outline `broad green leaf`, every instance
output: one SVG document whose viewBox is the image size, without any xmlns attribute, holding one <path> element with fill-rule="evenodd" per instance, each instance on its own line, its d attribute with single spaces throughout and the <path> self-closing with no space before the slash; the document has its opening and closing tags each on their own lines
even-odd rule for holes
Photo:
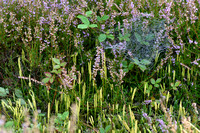
<svg viewBox="0 0 200 133">
<path fill-rule="evenodd" d="M 3 89 L 5 88 L 0 87 L 0 96 L 4 97 L 5 96 L 9 93 L 8 89 Z"/>
<path fill-rule="evenodd" d="M 23 96 L 22 91 L 19 89 L 15 89 L 15 94 L 18 98 L 22 98 Z"/>
<path fill-rule="evenodd" d="M 144 72 L 146 70 L 146 66 L 139 64 L 139 68 Z"/>
<path fill-rule="evenodd" d="M 52 76 L 50 72 L 44 72 L 45 76 L 50 78 Z"/>
<path fill-rule="evenodd" d="M 106 40 L 106 35 L 104 34 L 100 34 L 98 38 L 99 42 L 102 42 Z"/>
<path fill-rule="evenodd" d="M 9 128 L 13 127 L 14 123 L 14 121 L 10 121 L 6 122 L 4 126 L 5 128 Z"/>
<path fill-rule="evenodd" d="M 45 113 L 39 113 L 38 116 L 42 116 L 41 117 L 45 116 Z"/>
<path fill-rule="evenodd" d="M 65 67 L 67 63 L 65 62 L 64 62 L 60 64 L 60 66 Z"/>
<path fill-rule="evenodd" d="M 106 126 L 105 131 L 106 132 L 107 132 L 111 129 L 111 125 L 107 125 L 109 126 Z"/>
<path fill-rule="evenodd" d="M 175 87 L 173 87 L 173 90 L 177 90 L 177 88 Z"/>
<path fill-rule="evenodd" d="M 122 65 L 123 67 L 127 67 L 127 61 L 122 61 Z"/>
<path fill-rule="evenodd" d="M 64 120 L 69 116 L 69 112 L 67 111 L 62 114 L 62 119 Z"/>
<path fill-rule="evenodd" d="M 155 81 L 152 77 L 151 80 L 150 80 L 152 84 L 154 84 L 155 86 Z"/>
<path fill-rule="evenodd" d="M 97 24 L 90 24 L 89 27 L 91 28 L 98 27 Z"/>
<path fill-rule="evenodd" d="M 107 37 L 108 38 L 112 40 L 114 40 L 114 35 L 110 34 L 106 35 Z"/>
<path fill-rule="evenodd" d="M 53 70 L 50 72 L 58 74 L 58 71 L 57 70 Z"/>
<path fill-rule="evenodd" d="M 99 16 L 97 16 L 97 20 L 100 21 L 101 21 L 101 17 Z"/>
<path fill-rule="evenodd" d="M 87 17 L 86 17 L 82 15 L 81 15 L 76 16 L 80 19 L 81 19 L 82 23 L 84 23 L 86 25 L 90 25 L 90 23 Z"/>
<path fill-rule="evenodd" d="M 56 65 L 55 64 L 54 69 L 59 69 L 60 67 L 60 65 Z"/>
<path fill-rule="evenodd" d="M 145 37 L 147 41 L 152 41 L 150 40 L 154 39 L 154 34 L 149 34 Z"/>
<path fill-rule="evenodd" d="M 133 59 L 134 63 L 138 65 L 141 63 L 137 60 L 139 59 Z"/>
<path fill-rule="evenodd" d="M 141 36 L 137 33 L 135 32 L 134 34 L 137 40 L 137 41 L 141 43 L 142 41 L 142 40 Z"/>
<path fill-rule="evenodd" d="M 26 105 L 26 103 L 24 99 L 20 98 L 17 100 L 19 100 L 21 105 Z"/>
<path fill-rule="evenodd" d="M 144 59 L 139 63 L 145 64 L 143 65 L 147 65 L 151 63 L 149 60 L 145 59 Z"/>
<path fill-rule="evenodd" d="M 175 87 L 178 87 L 180 85 L 181 81 L 177 81 L 175 84 Z"/>
<path fill-rule="evenodd" d="M 87 17 L 91 17 L 92 11 L 87 11 L 86 14 Z"/>
<path fill-rule="evenodd" d="M 149 42 L 142 41 L 142 44 L 149 45 Z"/>
<path fill-rule="evenodd" d="M 49 78 L 46 78 L 42 79 L 42 82 L 46 84 L 47 83 L 48 83 L 50 79 Z"/>
<path fill-rule="evenodd" d="M 122 72 L 126 72 L 130 71 L 126 68 L 122 70 L 124 71 Z"/>
<path fill-rule="evenodd" d="M 156 81 L 156 83 L 160 83 L 161 82 L 161 78 L 158 78 Z"/>
<path fill-rule="evenodd" d="M 79 24 L 78 27 L 80 29 L 86 29 L 90 26 L 83 24 Z"/>
<path fill-rule="evenodd" d="M 129 71 L 130 70 L 133 68 L 134 64 L 134 63 L 131 62 L 128 67 Z"/>
<path fill-rule="evenodd" d="M 100 133 L 105 133 L 105 132 L 104 128 L 100 128 Z"/>
<path fill-rule="evenodd" d="M 50 81 L 51 85 L 53 83 L 54 79 L 52 76 L 49 81 Z"/>
<path fill-rule="evenodd" d="M 153 85 L 157 88 L 160 86 L 157 84 Z"/>
<path fill-rule="evenodd" d="M 56 64 L 60 64 L 60 60 L 56 58 L 53 58 L 53 60 Z"/>
<path fill-rule="evenodd" d="M 101 19 L 101 20 L 105 20 L 104 21 L 108 19 L 110 17 L 108 15 L 104 15 Z"/>
</svg>

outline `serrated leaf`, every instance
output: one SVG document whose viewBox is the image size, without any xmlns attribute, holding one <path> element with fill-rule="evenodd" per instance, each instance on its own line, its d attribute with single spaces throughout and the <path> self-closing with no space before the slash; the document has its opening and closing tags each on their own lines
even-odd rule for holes
<svg viewBox="0 0 200 133">
<path fill-rule="evenodd" d="M 48 83 L 50 79 L 49 78 L 46 78 L 42 79 L 42 82 L 46 84 L 47 83 Z"/>
<path fill-rule="evenodd" d="M 154 39 L 154 34 L 149 34 L 145 37 L 147 41 L 150 41 Z"/>
<path fill-rule="evenodd" d="M 53 60 L 56 64 L 60 64 L 60 60 L 56 58 L 53 58 Z"/>
<path fill-rule="evenodd" d="M 97 24 L 90 24 L 89 27 L 91 28 L 98 27 Z"/>
<path fill-rule="evenodd" d="M 81 15 L 76 16 L 80 19 L 81 19 L 82 23 L 84 23 L 86 25 L 90 25 L 90 23 L 87 17 L 86 17 L 82 15 Z"/>
<path fill-rule="evenodd" d="M 22 91 L 19 89 L 15 89 L 15 94 L 18 98 L 22 98 L 23 96 Z"/>
<path fill-rule="evenodd" d="M 141 36 L 137 33 L 135 32 L 134 34 L 137 40 L 137 41 L 141 43 L 142 41 L 142 40 Z"/>
<path fill-rule="evenodd" d="M 60 65 L 56 65 L 55 64 L 54 69 L 59 69 L 60 67 Z"/>
<path fill-rule="evenodd" d="M 79 24 L 78 27 L 80 29 L 86 29 L 90 26 L 83 24 Z"/>
<path fill-rule="evenodd" d="M 112 40 L 114 40 L 114 35 L 110 34 L 106 35 L 107 37 L 108 38 Z"/>
<path fill-rule="evenodd" d="M 143 65 L 147 65 L 151 63 L 149 60 L 145 59 L 144 59 L 139 63 L 145 64 Z"/>
<path fill-rule="evenodd" d="M 178 87 L 180 85 L 181 81 L 177 81 L 175 84 L 175 87 Z"/>
<path fill-rule="evenodd" d="M 101 20 L 105 20 L 104 21 L 108 19 L 110 17 L 108 15 L 104 15 L 101 19 Z"/>
<path fill-rule="evenodd" d="M 102 42 L 106 40 L 106 35 L 104 34 L 100 34 L 98 38 L 99 42 Z"/>
<path fill-rule="evenodd" d="M 152 77 L 151 80 L 150 80 L 152 84 L 154 84 L 155 86 L 155 81 Z"/>
<path fill-rule="evenodd" d="M 4 97 L 9 93 L 8 89 L 3 89 L 5 88 L 0 87 L 0 96 Z"/>
<path fill-rule="evenodd" d="M 86 14 L 86 16 L 91 17 L 92 11 L 87 11 Z"/>
<path fill-rule="evenodd" d="M 45 76 L 49 78 L 52 76 L 50 72 L 44 72 Z"/>
<path fill-rule="evenodd" d="M 160 83 L 161 82 L 161 78 L 158 78 L 156 81 L 156 83 Z"/>
</svg>

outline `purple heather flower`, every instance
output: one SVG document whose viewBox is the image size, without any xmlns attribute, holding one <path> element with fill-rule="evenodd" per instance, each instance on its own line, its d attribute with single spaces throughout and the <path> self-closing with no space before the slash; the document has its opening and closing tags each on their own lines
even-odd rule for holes
<svg viewBox="0 0 200 133">
<path fill-rule="evenodd" d="M 144 105 L 146 105 L 152 102 L 152 100 L 145 100 L 143 104 Z"/>
</svg>

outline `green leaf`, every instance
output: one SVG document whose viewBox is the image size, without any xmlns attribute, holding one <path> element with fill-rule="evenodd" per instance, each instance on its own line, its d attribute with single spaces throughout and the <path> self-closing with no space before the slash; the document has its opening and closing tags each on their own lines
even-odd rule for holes
<svg viewBox="0 0 200 133">
<path fill-rule="evenodd" d="M 5 88 L 0 87 L 0 96 L 4 97 L 5 96 L 9 93 L 8 89 L 3 89 Z"/>
<path fill-rule="evenodd" d="M 139 63 L 145 64 L 143 65 L 147 65 L 151 63 L 149 60 L 145 59 L 144 59 Z"/>
<path fill-rule="evenodd" d="M 122 70 L 124 71 L 122 72 L 126 72 L 130 71 L 126 68 Z"/>
<path fill-rule="evenodd" d="M 46 84 L 47 83 L 48 83 L 50 79 L 49 78 L 46 78 L 42 79 L 42 82 Z"/>
<path fill-rule="evenodd" d="M 105 132 L 104 128 L 100 128 L 100 133 L 105 133 Z"/>
<path fill-rule="evenodd" d="M 64 120 L 69 116 L 69 112 L 67 111 L 62 114 L 62 119 Z"/>
<path fill-rule="evenodd" d="M 154 39 L 154 34 L 149 34 L 145 37 L 147 41 L 150 41 Z"/>
<path fill-rule="evenodd" d="M 106 132 L 107 132 L 111 129 L 111 125 L 107 125 L 109 126 L 106 126 L 105 131 Z"/>
<path fill-rule="evenodd" d="M 155 85 L 155 81 L 152 77 L 151 80 L 150 80 L 153 85 Z"/>
<path fill-rule="evenodd" d="M 98 27 L 97 24 L 90 24 L 89 27 L 91 28 Z"/>
<path fill-rule="evenodd" d="M 87 17 L 91 17 L 92 11 L 87 11 L 86 14 Z"/>
<path fill-rule="evenodd" d="M 14 121 L 10 121 L 6 122 L 4 126 L 5 128 L 9 128 L 13 127 L 14 123 Z"/>
<path fill-rule="evenodd" d="M 53 60 L 56 64 L 60 64 L 60 60 L 56 58 L 53 58 Z"/>
<path fill-rule="evenodd" d="M 84 23 L 86 25 L 90 25 L 90 23 L 87 17 L 86 17 L 82 15 L 81 15 L 76 16 L 80 19 L 81 19 L 82 23 Z"/>
<path fill-rule="evenodd" d="M 160 86 L 157 84 L 153 85 L 157 88 Z"/>
<path fill-rule="evenodd" d="M 65 67 L 67 63 L 65 62 L 64 62 L 60 64 L 60 66 Z"/>
<path fill-rule="evenodd" d="M 141 43 L 142 41 L 142 40 L 141 36 L 137 33 L 135 32 L 134 34 L 137 40 L 137 41 Z"/>
<path fill-rule="evenodd" d="M 112 40 L 114 40 L 114 35 L 110 34 L 106 35 L 107 37 L 108 38 Z"/>
<path fill-rule="evenodd" d="M 181 81 L 177 81 L 175 84 L 175 87 L 178 87 L 180 85 Z"/>
<path fill-rule="evenodd" d="M 19 89 L 15 89 L 15 94 L 18 98 L 22 98 L 23 96 L 22 91 Z"/>
<path fill-rule="evenodd" d="M 50 72 L 58 74 L 58 71 L 57 70 L 53 70 Z"/>
<path fill-rule="evenodd" d="M 144 72 L 146 70 L 146 66 L 139 64 L 139 68 Z"/>
<path fill-rule="evenodd" d="M 52 76 L 50 72 L 44 72 L 45 76 L 49 78 Z"/>
<path fill-rule="evenodd" d="M 101 20 L 105 20 L 104 21 L 108 19 L 110 17 L 108 15 L 104 15 L 101 19 Z"/>
<path fill-rule="evenodd" d="M 59 69 L 60 67 L 60 65 L 56 65 L 55 64 L 54 69 Z"/>
<path fill-rule="evenodd" d="M 150 45 L 149 42 L 142 41 L 142 44 L 149 45 Z"/>
<path fill-rule="evenodd" d="M 173 87 L 173 90 L 177 90 L 177 88 L 175 87 Z"/>
<path fill-rule="evenodd" d="M 134 63 L 131 62 L 128 67 L 129 71 L 130 70 L 133 68 L 134 64 Z"/>
<path fill-rule="evenodd" d="M 100 16 L 97 16 L 97 20 L 100 21 L 102 20 Z"/>
<path fill-rule="evenodd" d="M 99 42 L 102 42 L 106 40 L 106 35 L 104 34 L 100 34 L 98 38 Z"/>
<path fill-rule="evenodd" d="M 139 60 L 137 59 L 133 59 L 134 63 L 138 65 L 140 64 Z"/>
<path fill-rule="evenodd" d="M 127 67 L 127 61 L 122 61 L 122 67 Z"/>
<path fill-rule="evenodd" d="M 54 78 L 52 76 L 50 79 L 50 83 L 52 84 L 54 80 Z"/>
<path fill-rule="evenodd" d="M 79 24 L 78 27 L 80 29 L 86 29 L 90 26 L 83 24 Z"/>
<path fill-rule="evenodd" d="M 26 105 L 26 103 L 24 99 L 20 98 L 17 100 L 19 100 L 21 105 Z"/>
<path fill-rule="evenodd" d="M 158 78 L 156 81 L 156 83 L 160 83 L 161 82 L 161 78 Z"/>
</svg>

